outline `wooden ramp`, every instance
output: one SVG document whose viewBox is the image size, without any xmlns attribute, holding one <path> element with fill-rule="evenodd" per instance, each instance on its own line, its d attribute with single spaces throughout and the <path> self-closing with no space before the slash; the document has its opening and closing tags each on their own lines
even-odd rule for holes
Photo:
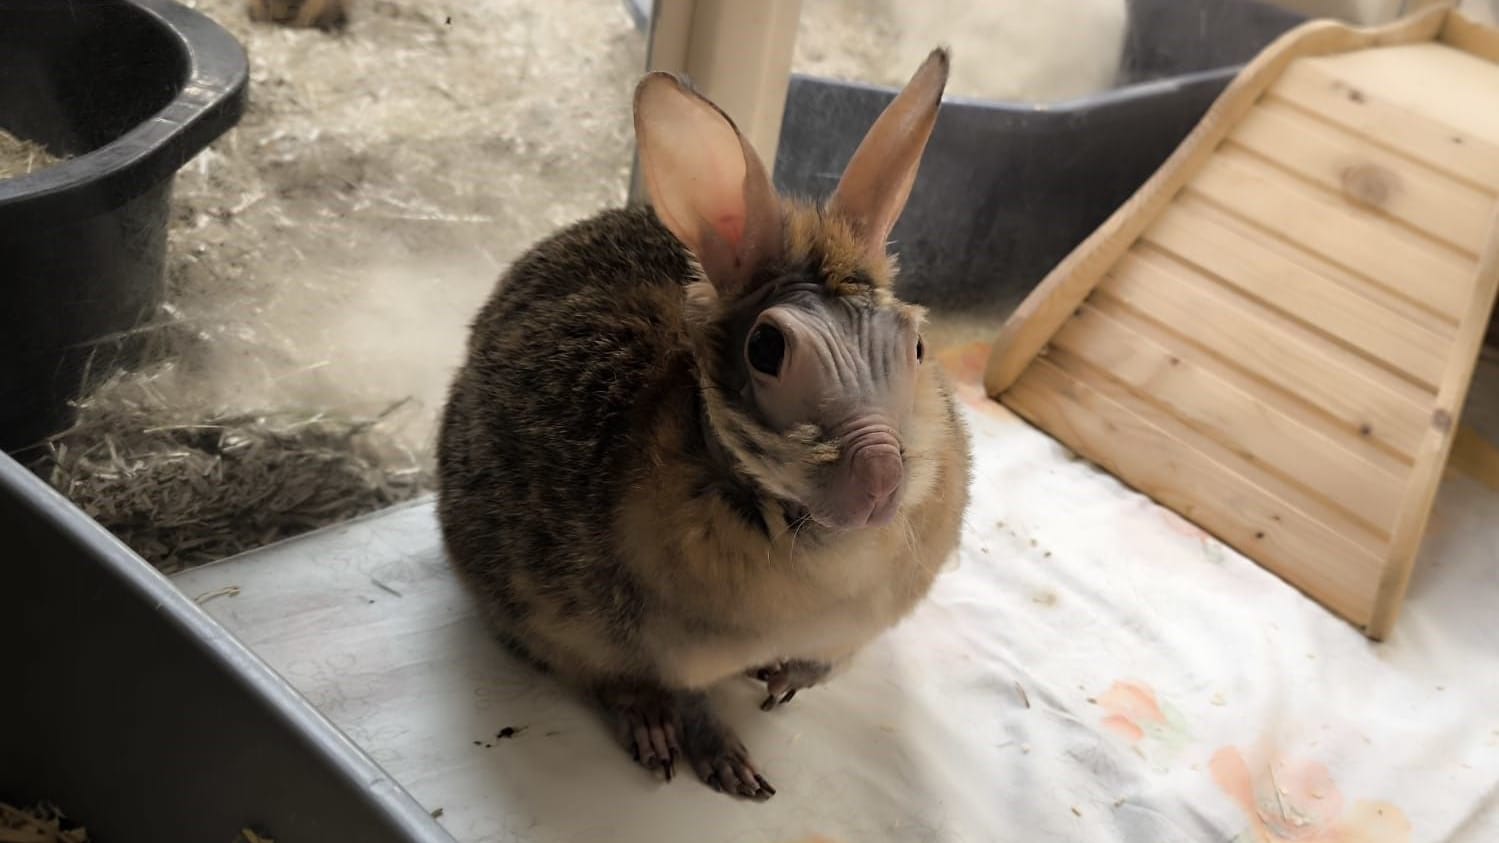
<svg viewBox="0 0 1499 843">
<path fill-rule="evenodd" d="M 1377 639 L 1393 624 L 1453 438 L 1499 283 L 1499 239 L 1495 215 L 1499 176 L 1499 33 L 1441 6 L 1381 29 L 1357 30 L 1329 21 L 1312 22 L 1287 34 L 1246 67 L 1170 160 L 1125 205 L 1045 279 L 1002 328 L 986 372 L 986 389 L 1027 420 L 1265 566 Z"/>
</svg>

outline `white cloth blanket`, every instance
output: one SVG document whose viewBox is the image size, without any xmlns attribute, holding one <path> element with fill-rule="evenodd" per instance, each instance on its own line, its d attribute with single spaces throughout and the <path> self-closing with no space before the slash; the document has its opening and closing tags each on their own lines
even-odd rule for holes
<svg viewBox="0 0 1499 843">
<path fill-rule="evenodd" d="M 1442 490 L 1404 612 L 1390 642 L 1376 645 L 1256 565 L 1064 449 L 977 392 L 978 347 L 948 358 L 960 375 L 976 456 L 974 497 L 960 554 L 918 613 L 874 644 L 837 683 L 800 694 L 785 710 L 762 714 L 749 681 L 722 689 L 720 704 L 780 793 L 766 804 L 737 803 L 688 779 L 660 785 L 634 766 L 592 711 L 505 656 L 485 634 L 443 561 L 430 502 L 409 506 L 181 575 L 175 580 L 190 597 L 237 585 L 240 593 L 203 604 L 423 802 L 460 841 L 789 843 L 818 833 L 841 843 L 888 841 L 1177 841 L 1363 843 L 1495 843 L 1499 832 L 1499 497 L 1462 477 L 1449 477 Z"/>
</svg>

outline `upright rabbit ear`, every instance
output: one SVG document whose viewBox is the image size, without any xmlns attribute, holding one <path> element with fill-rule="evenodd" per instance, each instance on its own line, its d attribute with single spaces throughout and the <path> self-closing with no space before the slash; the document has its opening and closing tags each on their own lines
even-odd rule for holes
<svg viewBox="0 0 1499 843">
<path fill-rule="evenodd" d="M 949 59 L 947 51 L 939 48 L 931 53 L 897 97 L 890 103 L 870 129 L 855 152 L 830 201 L 831 210 L 852 222 L 863 243 L 865 254 L 871 260 L 883 258 L 889 235 L 904 207 L 913 186 L 923 152 L 934 127 L 948 75 Z"/>
<path fill-rule="evenodd" d="M 634 103 L 636 136 L 643 178 L 658 217 L 696 256 L 714 287 L 730 298 L 745 291 L 758 267 L 779 257 L 784 249 L 780 204 L 762 163 L 727 115 L 667 73 L 648 73 L 637 87 Z"/>
</svg>

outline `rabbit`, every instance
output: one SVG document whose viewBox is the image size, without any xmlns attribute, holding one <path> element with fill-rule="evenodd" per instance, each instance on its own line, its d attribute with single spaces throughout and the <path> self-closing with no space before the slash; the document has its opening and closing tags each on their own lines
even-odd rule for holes
<svg viewBox="0 0 1499 843">
<path fill-rule="evenodd" d="M 348 6 L 351 0 L 246 0 L 249 17 L 252 21 L 276 23 L 294 27 L 315 27 L 326 30 L 340 29 L 347 25 L 349 16 Z"/>
<path fill-rule="evenodd" d="M 933 51 L 861 142 L 830 200 L 820 206 L 778 196 L 761 161 L 728 116 L 673 75 L 657 72 L 642 77 L 633 100 L 638 153 L 650 205 L 605 210 L 540 241 L 511 264 L 470 325 L 466 356 L 450 385 L 438 430 L 438 516 L 447 558 L 496 635 L 512 652 L 596 702 L 636 761 L 667 781 L 683 762 L 708 786 L 738 797 L 764 801 L 776 792 L 704 693 L 718 683 L 747 675 L 765 683 L 767 711 L 827 679 L 857 651 L 916 607 L 956 546 L 968 499 L 969 439 L 944 375 L 927 359 L 920 332 L 925 313 L 892 294 L 895 267 L 885 243 L 910 191 L 939 107 L 950 62 L 945 49 Z"/>
</svg>

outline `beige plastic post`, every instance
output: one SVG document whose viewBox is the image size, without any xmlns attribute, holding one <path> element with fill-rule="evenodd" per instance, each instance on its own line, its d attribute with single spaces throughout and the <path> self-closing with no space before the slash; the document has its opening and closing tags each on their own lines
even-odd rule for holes
<svg viewBox="0 0 1499 843">
<path fill-rule="evenodd" d="M 654 0 L 646 69 L 685 74 L 697 90 L 710 98 L 734 120 L 769 169 L 773 169 L 785 103 L 801 0 Z M 637 167 L 631 178 L 630 199 L 632 205 L 645 199 Z"/>
</svg>

